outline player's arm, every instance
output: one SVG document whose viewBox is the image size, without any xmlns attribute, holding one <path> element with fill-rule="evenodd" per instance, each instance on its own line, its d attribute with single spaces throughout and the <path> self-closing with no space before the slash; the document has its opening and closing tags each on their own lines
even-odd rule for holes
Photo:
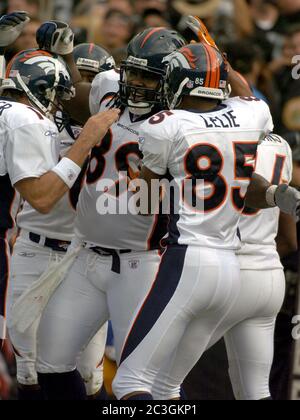
<svg viewBox="0 0 300 420">
<path fill-rule="evenodd" d="M 258 209 L 265 209 L 270 207 L 266 199 L 266 192 L 271 185 L 267 180 L 258 174 L 254 173 L 252 177 L 251 181 L 248 187 L 245 199 L 245 205 L 248 207 Z"/>
<path fill-rule="evenodd" d="M 69 101 L 64 101 L 64 107 L 75 121 L 77 121 L 84 125 L 90 116 L 89 102 L 89 98 L 91 89 L 91 83 L 85 82 L 82 81 L 81 75 L 76 65 L 74 60 L 73 53 L 63 56 L 64 60 L 68 66 L 75 89 L 75 96 Z"/>
<path fill-rule="evenodd" d="M 36 34 L 37 42 L 40 48 L 53 53 L 58 54 L 63 58 L 67 65 L 75 88 L 75 96 L 69 101 L 64 101 L 64 106 L 73 119 L 84 125 L 90 116 L 89 103 L 89 97 L 92 84 L 82 81 L 81 75 L 75 63 L 73 56 L 73 46 L 74 34 L 69 25 L 63 22 L 55 21 L 50 21 L 42 24 Z"/>
<path fill-rule="evenodd" d="M 146 183 L 146 187 L 147 195 L 145 194 L 141 196 L 141 200 L 147 200 L 147 206 L 144 207 L 148 209 L 148 210 L 146 214 L 143 215 L 149 215 L 157 213 L 158 209 L 159 209 L 160 199 L 160 194 L 155 194 L 156 189 L 152 187 L 152 181 L 159 180 L 163 177 L 149 169 L 145 166 L 143 166 L 140 173 L 139 180 L 141 180 L 145 182 Z M 140 191 L 143 191 L 142 187 Z"/>
<path fill-rule="evenodd" d="M 243 96 L 248 97 L 253 95 L 252 91 L 246 79 L 239 73 L 233 69 L 227 60 L 228 68 L 228 82 L 230 83 L 232 90 L 231 96 Z M 200 18 L 189 15 L 186 23 L 188 28 L 193 32 L 196 37 L 197 41 L 201 43 L 205 43 L 219 50 L 218 46 L 212 37 L 204 24 Z M 224 58 L 227 59 L 225 54 L 223 54 Z"/>
<path fill-rule="evenodd" d="M 26 201 L 34 208 L 41 213 L 45 214 L 49 213 L 54 206 L 73 185 L 80 173 L 83 165 L 91 150 L 104 136 L 109 128 L 117 119 L 119 115 L 119 110 L 109 110 L 98 114 L 90 118 L 84 127 L 79 137 L 67 154 L 59 163 L 50 170 L 38 177 L 31 177 L 27 175 L 22 176 L 22 167 L 16 169 L 12 167 L 10 175 L 15 187 Z M 13 148 L 12 146 L 9 160 L 13 162 Z M 15 183 L 13 179 L 17 180 Z"/>
<path fill-rule="evenodd" d="M 173 141 L 176 141 L 175 136 L 170 130 L 170 126 L 165 124 L 165 119 L 160 123 L 153 124 L 153 119 L 157 118 L 154 116 L 142 124 L 140 131 L 140 148 L 143 155 L 143 163 L 139 179 L 146 183 L 146 191 L 145 193 L 141 187 L 141 192 L 143 192 L 141 199 L 147 199 L 148 206 L 144 205 L 143 208 L 148 208 L 148 214 L 156 214 L 159 210 L 159 205 L 161 198 L 161 189 L 154 186 L 152 182 L 160 180 L 166 176 L 169 166 L 169 157 L 172 152 Z M 173 121 L 172 128 L 176 127 L 175 121 Z M 165 116 L 165 118 L 172 118 L 170 115 L 169 116 Z"/>
<path fill-rule="evenodd" d="M 299 216 L 300 212 L 300 192 L 296 190 L 296 189 L 285 184 L 275 185 L 270 184 L 266 179 L 256 173 L 254 173 L 247 191 L 245 199 L 245 205 L 252 208 L 261 209 L 279 207 L 282 212 L 294 216 Z"/>
<path fill-rule="evenodd" d="M 249 37 L 253 35 L 254 29 L 254 24 L 249 7 L 246 0 L 233 0 L 234 10 L 234 19 L 235 25 L 241 37 L 245 36 Z"/>
<path fill-rule="evenodd" d="M 232 89 L 231 96 L 236 97 L 234 96 L 239 96 L 246 97 L 253 96 L 253 93 L 246 79 L 238 72 L 234 70 L 231 66 L 229 62 L 228 63 L 229 68 L 228 77 L 228 81 L 230 84 Z"/>
<path fill-rule="evenodd" d="M 295 219 L 291 216 L 281 212 L 280 215 L 278 232 L 276 240 L 277 246 L 277 250 L 281 258 L 286 256 L 293 252 L 297 251 L 297 238 L 296 223 Z"/>
</svg>

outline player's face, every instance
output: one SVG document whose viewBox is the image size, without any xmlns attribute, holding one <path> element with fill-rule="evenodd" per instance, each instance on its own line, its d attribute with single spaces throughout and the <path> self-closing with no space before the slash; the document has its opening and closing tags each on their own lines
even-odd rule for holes
<svg viewBox="0 0 300 420">
<path fill-rule="evenodd" d="M 90 71 L 84 70 L 80 70 L 80 72 L 82 79 L 83 82 L 92 83 L 96 75 L 96 73 Z"/>
<path fill-rule="evenodd" d="M 128 69 L 126 72 L 127 84 L 138 88 L 144 88 L 154 90 L 158 89 L 159 85 L 159 76 L 149 72 L 132 68 L 134 69 Z M 132 99 L 139 100 L 143 100 L 145 99 L 143 94 L 142 93 L 138 94 L 134 97 L 136 98 L 129 98 Z"/>
</svg>

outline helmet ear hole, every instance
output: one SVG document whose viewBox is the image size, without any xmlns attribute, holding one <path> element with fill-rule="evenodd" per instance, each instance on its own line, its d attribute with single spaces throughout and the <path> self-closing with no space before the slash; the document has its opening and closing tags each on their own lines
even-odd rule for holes
<svg viewBox="0 0 300 420">
<path fill-rule="evenodd" d="M 37 81 L 35 85 L 36 87 L 36 92 L 41 95 L 46 95 L 46 91 L 48 87 L 49 87 L 47 82 L 44 80 L 41 80 Z"/>
</svg>

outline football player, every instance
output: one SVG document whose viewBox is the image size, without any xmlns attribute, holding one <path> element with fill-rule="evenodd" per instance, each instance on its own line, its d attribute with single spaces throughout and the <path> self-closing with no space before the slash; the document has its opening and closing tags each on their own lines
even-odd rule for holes
<svg viewBox="0 0 300 420">
<path fill-rule="evenodd" d="M 63 55 L 71 69 L 77 92 L 75 100 L 76 107 L 69 108 L 77 120 L 84 121 L 89 115 L 116 104 L 123 104 L 123 112 L 118 123 L 113 125 L 108 135 L 92 152 L 85 184 L 79 198 L 78 213 L 75 224 L 76 234 L 83 242 L 84 248 L 78 256 L 69 274 L 50 300 L 41 320 L 39 335 L 38 368 L 40 380 L 50 399 L 55 398 L 74 398 L 82 388 L 79 383 L 76 371 L 76 358 L 79 350 L 88 340 L 91 335 L 110 315 L 114 327 L 117 358 L 119 362 L 123 342 L 133 313 L 140 300 L 150 289 L 156 274 L 160 260 L 159 253 L 159 242 L 165 232 L 160 223 L 161 219 L 155 216 L 147 218 L 137 215 L 119 214 L 115 215 L 98 213 L 96 205 L 108 196 L 106 188 L 100 191 L 101 181 L 107 179 L 112 180 L 118 193 L 118 203 L 128 200 L 119 178 L 120 170 L 132 178 L 137 177 L 141 158 L 138 143 L 140 125 L 147 117 L 164 107 L 163 79 L 165 75 L 165 70 L 163 60 L 166 55 L 182 46 L 185 42 L 176 32 L 160 28 L 151 28 L 140 33 L 129 43 L 127 60 L 121 66 L 120 73 L 113 71 L 103 73 L 96 77 L 92 86 L 83 83 L 74 69 L 71 55 Z M 57 49 L 59 36 L 68 39 L 69 29 L 60 23 L 50 22 L 43 25 L 38 32 L 39 45 L 44 48 Z M 54 330 L 55 324 L 56 338 L 62 337 L 55 349 L 51 346 L 52 339 L 49 331 Z M 66 318 L 65 313 L 78 313 L 78 319 Z M 66 345 L 66 337 L 74 344 L 71 350 Z M 89 95 L 90 109 L 86 109 L 87 95 Z M 243 86 L 242 92 L 249 92 L 248 88 Z M 132 198 L 132 193 L 128 191 L 128 197 Z M 63 371 L 65 375 L 54 375 Z M 66 386 L 68 377 L 69 393 Z"/>
<path fill-rule="evenodd" d="M 275 319 L 282 304 L 285 290 L 285 281 L 282 266 L 276 248 L 275 239 L 278 231 L 279 209 L 255 210 L 246 207 L 242 212 L 239 227 L 242 243 L 241 249 L 237 251 L 241 270 L 241 288 L 237 301 L 228 315 L 225 323 L 218 327 L 207 347 L 211 346 L 221 338 L 222 332 L 226 330 L 225 339 L 230 366 L 229 370 L 233 389 L 237 399 L 248 399 L 252 400 L 271 399 L 269 387 L 269 377 L 273 356 Z M 277 135 L 271 134 L 266 137 L 258 147 L 255 173 L 262 176 L 274 185 L 290 182 L 292 174 L 292 164 L 290 148 L 285 140 Z M 295 248 L 296 244 L 296 234 L 289 233 L 295 231 L 295 222 L 292 216 L 282 213 L 280 219 L 284 221 L 285 237 Z M 167 392 L 165 387 L 160 387 L 160 382 L 157 378 L 153 391 L 156 399 L 163 399 L 174 394 L 170 388 Z M 172 365 L 175 370 L 177 365 L 181 362 L 180 355 L 172 361 Z M 216 45 L 210 39 L 210 45 Z"/>
<path fill-rule="evenodd" d="M 5 275 L 1 275 L 1 290 L 7 290 L 8 268 L 8 253 L 6 239 L 6 233 L 13 223 L 10 213 L 11 202 L 14 195 L 13 185 L 25 200 L 27 205 L 44 217 L 54 208 L 59 207 L 59 202 L 65 194 L 73 186 L 92 147 L 99 142 L 113 121 L 117 119 L 119 114 L 118 110 L 110 110 L 89 121 L 76 142 L 59 162 L 59 136 L 58 129 L 54 121 L 58 121 L 54 114 L 61 110 L 60 101 L 70 99 L 73 94 L 73 89 L 70 76 L 65 66 L 58 57 L 46 52 L 37 50 L 29 50 L 18 54 L 8 66 L 6 78 L 1 82 L 1 89 L 2 95 L 0 104 L 1 134 L 1 152 L 0 156 L 1 192 L 5 198 L 1 207 L 3 214 L 1 218 L 1 260 L 5 269 Z M 0 32 L 5 35 L 5 42 L 9 45 L 19 34 L 27 19 L 26 14 L 22 13 L 13 13 L 0 19 Z M 1 324 L 4 329 L 5 301 L 6 292 L 2 294 L 1 306 L 2 310 Z M 24 226 L 28 223 L 31 210 L 27 207 L 22 216 L 26 215 L 23 219 Z M 68 236 L 68 225 L 62 225 L 59 235 Z M 41 219 L 37 215 L 32 226 L 37 227 Z M 50 244 L 61 249 L 60 236 L 57 243 Z M 32 253 L 27 253 L 27 258 L 32 258 Z M 18 285 L 13 293 L 18 293 Z M 58 123 L 61 129 L 62 118 Z M 31 237 L 37 238 L 33 231 Z"/>
<path fill-rule="evenodd" d="M 275 239 L 278 231 L 279 209 L 275 207 L 263 210 L 256 210 L 245 207 L 242 212 L 239 224 L 239 228 L 241 239 L 241 247 L 237 252 L 240 268 L 241 288 L 236 302 L 221 327 L 216 329 L 206 349 L 210 347 L 220 339 L 223 332 L 227 331 L 224 337 L 228 354 L 230 378 L 235 396 L 237 400 L 270 400 L 269 379 L 274 349 L 274 330 L 275 320 L 284 298 L 285 290 L 285 278 L 279 256 L 277 252 Z M 255 172 L 267 179 L 274 185 L 290 182 L 292 174 L 292 164 L 290 147 L 282 137 L 271 133 L 258 145 Z M 281 217 L 284 222 L 284 230 L 290 232 L 295 232 L 295 221 L 292 216 L 282 213 Z M 158 399 L 164 399 L 166 392 L 162 389 L 154 396 Z M 288 234 L 293 237 L 287 239 L 296 246 L 296 235 Z M 172 364 L 174 369 L 181 359 L 174 358 Z M 169 389 L 169 395 L 173 394 Z"/>
<path fill-rule="evenodd" d="M 65 253 L 73 237 L 75 213 L 78 197 L 86 168 L 86 164 L 81 174 L 68 194 L 63 197 L 49 214 L 45 215 L 39 213 L 26 202 L 18 216 L 17 223 L 20 233 L 15 245 L 11 263 L 11 280 L 8 295 L 8 309 L 18 304 L 18 299 L 46 270 L 49 264 L 60 260 Z M 14 326 L 13 311 L 9 311 L 8 324 L 10 335 L 16 354 L 18 387 L 19 399 L 25 399 L 39 396 L 39 390 L 37 376 L 35 368 L 36 344 L 36 334 L 39 322 L 39 316 L 27 331 L 21 332 Z M 88 398 L 102 397 L 101 389 L 103 384 L 103 354 L 106 338 L 106 324 L 95 335 L 79 357 L 78 364 L 79 371 L 85 382 Z M 94 78 L 99 72 L 114 68 L 114 59 L 102 48 L 93 44 L 82 44 L 74 47 L 74 57 L 84 77 L 89 80 Z M 75 122 L 68 122 L 60 135 L 60 156 L 64 157 L 82 130 Z"/>
<path fill-rule="evenodd" d="M 251 400 L 270 399 L 269 379 L 274 353 L 274 332 L 276 317 L 281 308 L 285 294 L 285 278 L 282 265 L 276 247 L 276 240 L 280 212 L 278 207 L 257 211 L 247 208 L 243 210 L 239 226 L 242 242 L 242 247 L 237 253 L 241 271 L 241 288 L 237 302 L 233 308 L 228 321 L 234 326 L 225 334 L 225 340 L 229 363 L 229 372 L 233 389 L 236 399 L 243 400 Z M 282 137 L 273 134 L 266 137 L 258 147 L 257 160 L 255 172 L 262 176 L 274 185 L 291 182 L 292 176 L 292 160 L 290 147 Z M 288 229 L 288 224 L 295 228 L 295 220 L 290 216 L 285 215 L 285 228 Z"/>
<path fill-rule="evenodd" d="M 166 230 L 164 220 L 127 214 L 110 214 L 98 215 L 97 202 L 105 193 L 98 190 L 99 181 L 106 179 L 112 180 L 118 190 L 119 200 L 126 202 L 127 179 L 125 176 L 125 191 L 119 178 L 120 170 L 134 178 L 138 173 L 141 157 L 138 144 L 139 126 L 146 117 L 160 108 L 164 70 L 162 63 L 164 56 L 184 45 L 184 41 L 175 31 L 159 28 L 146 30 L 139 34 L 128 44 L 128 58 L 121 68 L 121 74 L 115 70 L 107 71 L 98 75 L 93 82 L 89 98 L 91 113 L 95 114 L 116 104 L 122 103 L 123 111 L 118 123 L 113 126 L 103 141 L 92 152 L 84 186 L 80 194 L 75 225 L 75 232 L 82 242 L 84 247 L 71 268 L 70 273 L 51 298 L 44 312 L 39 331 L 39 347 L 38 368 L 41 383 L 48 394 L 48 398 L 70 398 L 76 394 L 76 359 L 79 351 L 89 338 L 110 316 L 113 325 L 117 358 L 133 312 L 140 299 L 148 290 L 151 285 L 160 260 L 159 249 L 159 242 Z M 55 324 L 56 336 L 62 339 L 54 349 L 49 343 L 52 320 Z M 68 374 L 70 379 L 70 394 L 66 389 L 59 395 L 63 380 Z M 77 318 L 72 319 L 64 315 L 65 310 L 74 313 L 76 307 Z M 85 115 L 86 100 L 82 105 L 82 115 L 72 115 L 77 119 Z M 81 81 L 76 87 L 79 96 L 83 85 Z M 50 374 L 64 371 L 65 375 L 52 375 Z M 69 340 L 73 343 L 72 347 L 65 345 Z"/>
<path fill-rule="evenodd" d="M 178 399 L 181 383 L 208 346 L 216 330 L 226 332 L 226 321 L 231 309 L 239 295 L 240 285 L 240 272 L 238 259 L 235 253 L 239 246 L 238 223 L 254 168 L 257 145 L 273 127 L 272 119 L 267 104 L 253 97 L 238 97 L 229 99 L 228 70 L 224 58 L 217 49 L 206 44 L 190 44 L 167 57 L 168 66 L 166 80 L 167 99 L 170 110 L 161 112 L 148 119 L 142 126 L 140 132 L 140 142 L 143 155 L 143 166 L 140 178 L 147 182 L 150 192 L 152 181 L 161 179 L 169 172 L 178 191 L 172 203 L 177 210 L 171 214 L 166 248 L 152 289 L 137 309 L 122 350 L 119 369 L 113 383 L 113 390 L 118 399 L 153 399 L 157 390 L 163 399 Z M 274 197 L 284 210 L 296 214 L 298 192 L 283 185 L 275 188 L 257 176 L 247 201 L 255 200 L 257 206 L 262 208 L 274 206 Z M 286 205 L 284 196 L 287 191 L 293 196 L 290 207 Z"/>
</svg>

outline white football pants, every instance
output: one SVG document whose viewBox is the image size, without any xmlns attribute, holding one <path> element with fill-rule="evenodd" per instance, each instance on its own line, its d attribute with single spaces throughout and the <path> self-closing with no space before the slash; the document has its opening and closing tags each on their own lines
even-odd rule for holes
<svg viewBox="0 0 300 420">
<path fill-rule="evenodd" d="M 223 330 L 226 318 L 237 298 L 240 288 L 240 271 L 237 257 L 233 251 L 220 250 L 196 247 L 174 246 L 168 248 L 162 257 L 160 267 L 154 285 L 145 300 L 140 304 L 123 347 L 121 358 L 121 363 L 113 383 L 113 390 L 118 399 L 134 392 L 143 392 L 152 393 L 156 400 L 155 387 L 159 389 L 162 399 L 170 399 L 179 397 L 180 386 L 186 376 L 202 355 L 217 329 Z M 172 361 L 177 360 L 175 368 Z"/>
<path fill-rule="evenodd" d="M 38 383 L 36 369 L 37 339 L 37 334 L 40 318 L 38 318 L 30 328 L 21 334 L 15 327 L 10 326 L 10 309 L 23 292 L 35 281 L 39 278 L 48 267 L 51 262 L 58 262 L 64 257 L 65 253 L 61 252 L 56 252 L 49 248 L 41 246 L 30 241 L 21 236 L 17 240 L 14 249 L 11 261 L 11 274 L 8 295 L 8 327 L 11 340 L 15 351 L 17 366 L 17 379 L 20 384 L 27 385 L 33 385 Z M 103 383 L 103 358 L 105 347 L 107 331 L 107 324 L 103 328 L 96 330 L 94 335 L 90 337 L 89 343 L 85 348 L 79 356 L 77 363 L 80 372 L 86 385 L 87 395 L 93 395 L 99 391 Z M 59 345 L 56 334 L 51 340 L 51 348 L 59 353 Z M 65 345 L 68 347 L 67 337 L 59 337 L 65 341 Z M 75 310 L 72 315 L 74 319 L 78 318 Z"/>
<path fill-rule="evenodd" d="M 238 298 L 222 324 L 217 328 L 208 345 L 207 349 L 216 343 L 224 335 L 229 363 L 229 373 L 236 400 L 260 400 L 270 397 L 269 382 L 269 377 L 273 359 L 274 347 L 274 332 L 276 317 L 283 303 L 285 292 L 285 277 L 282 269 L 260 271 L 256 270 L 241 270 L 241 288 Z M 158 374 L 154 384 L 153 393 L 157 400 L 174 398 L 175 390 L 164 380 L 169 376 L 177 375 L 185 347 L 189 344 L 184 342 L 170 361 L 169 365 Z M 190 346 L 196 346 L 195 341 L 190 341 Z"/>
<path fill-rule="evenodd" d="M 112 322 L 117 359 L 118 363 L 123 342 L 126 335 L 133 315 L 139 303 L 149 290 L 155 278 L 158 269 L 160 258 L 158 251 L 136 252 L 120 254 L 120 275 L 112 271 L 112 256 L 101 256 L 89 249 L 82 249 L 76 259 L 65 279 L 56 290 L 45 309 L 40 323 L 38 335 L 38 347 L 37 370 L 42 373 L 57 373 L 73 371 L 76 367 L 78 354 L 95 333 L 109 318 Z"/>
</svg>

